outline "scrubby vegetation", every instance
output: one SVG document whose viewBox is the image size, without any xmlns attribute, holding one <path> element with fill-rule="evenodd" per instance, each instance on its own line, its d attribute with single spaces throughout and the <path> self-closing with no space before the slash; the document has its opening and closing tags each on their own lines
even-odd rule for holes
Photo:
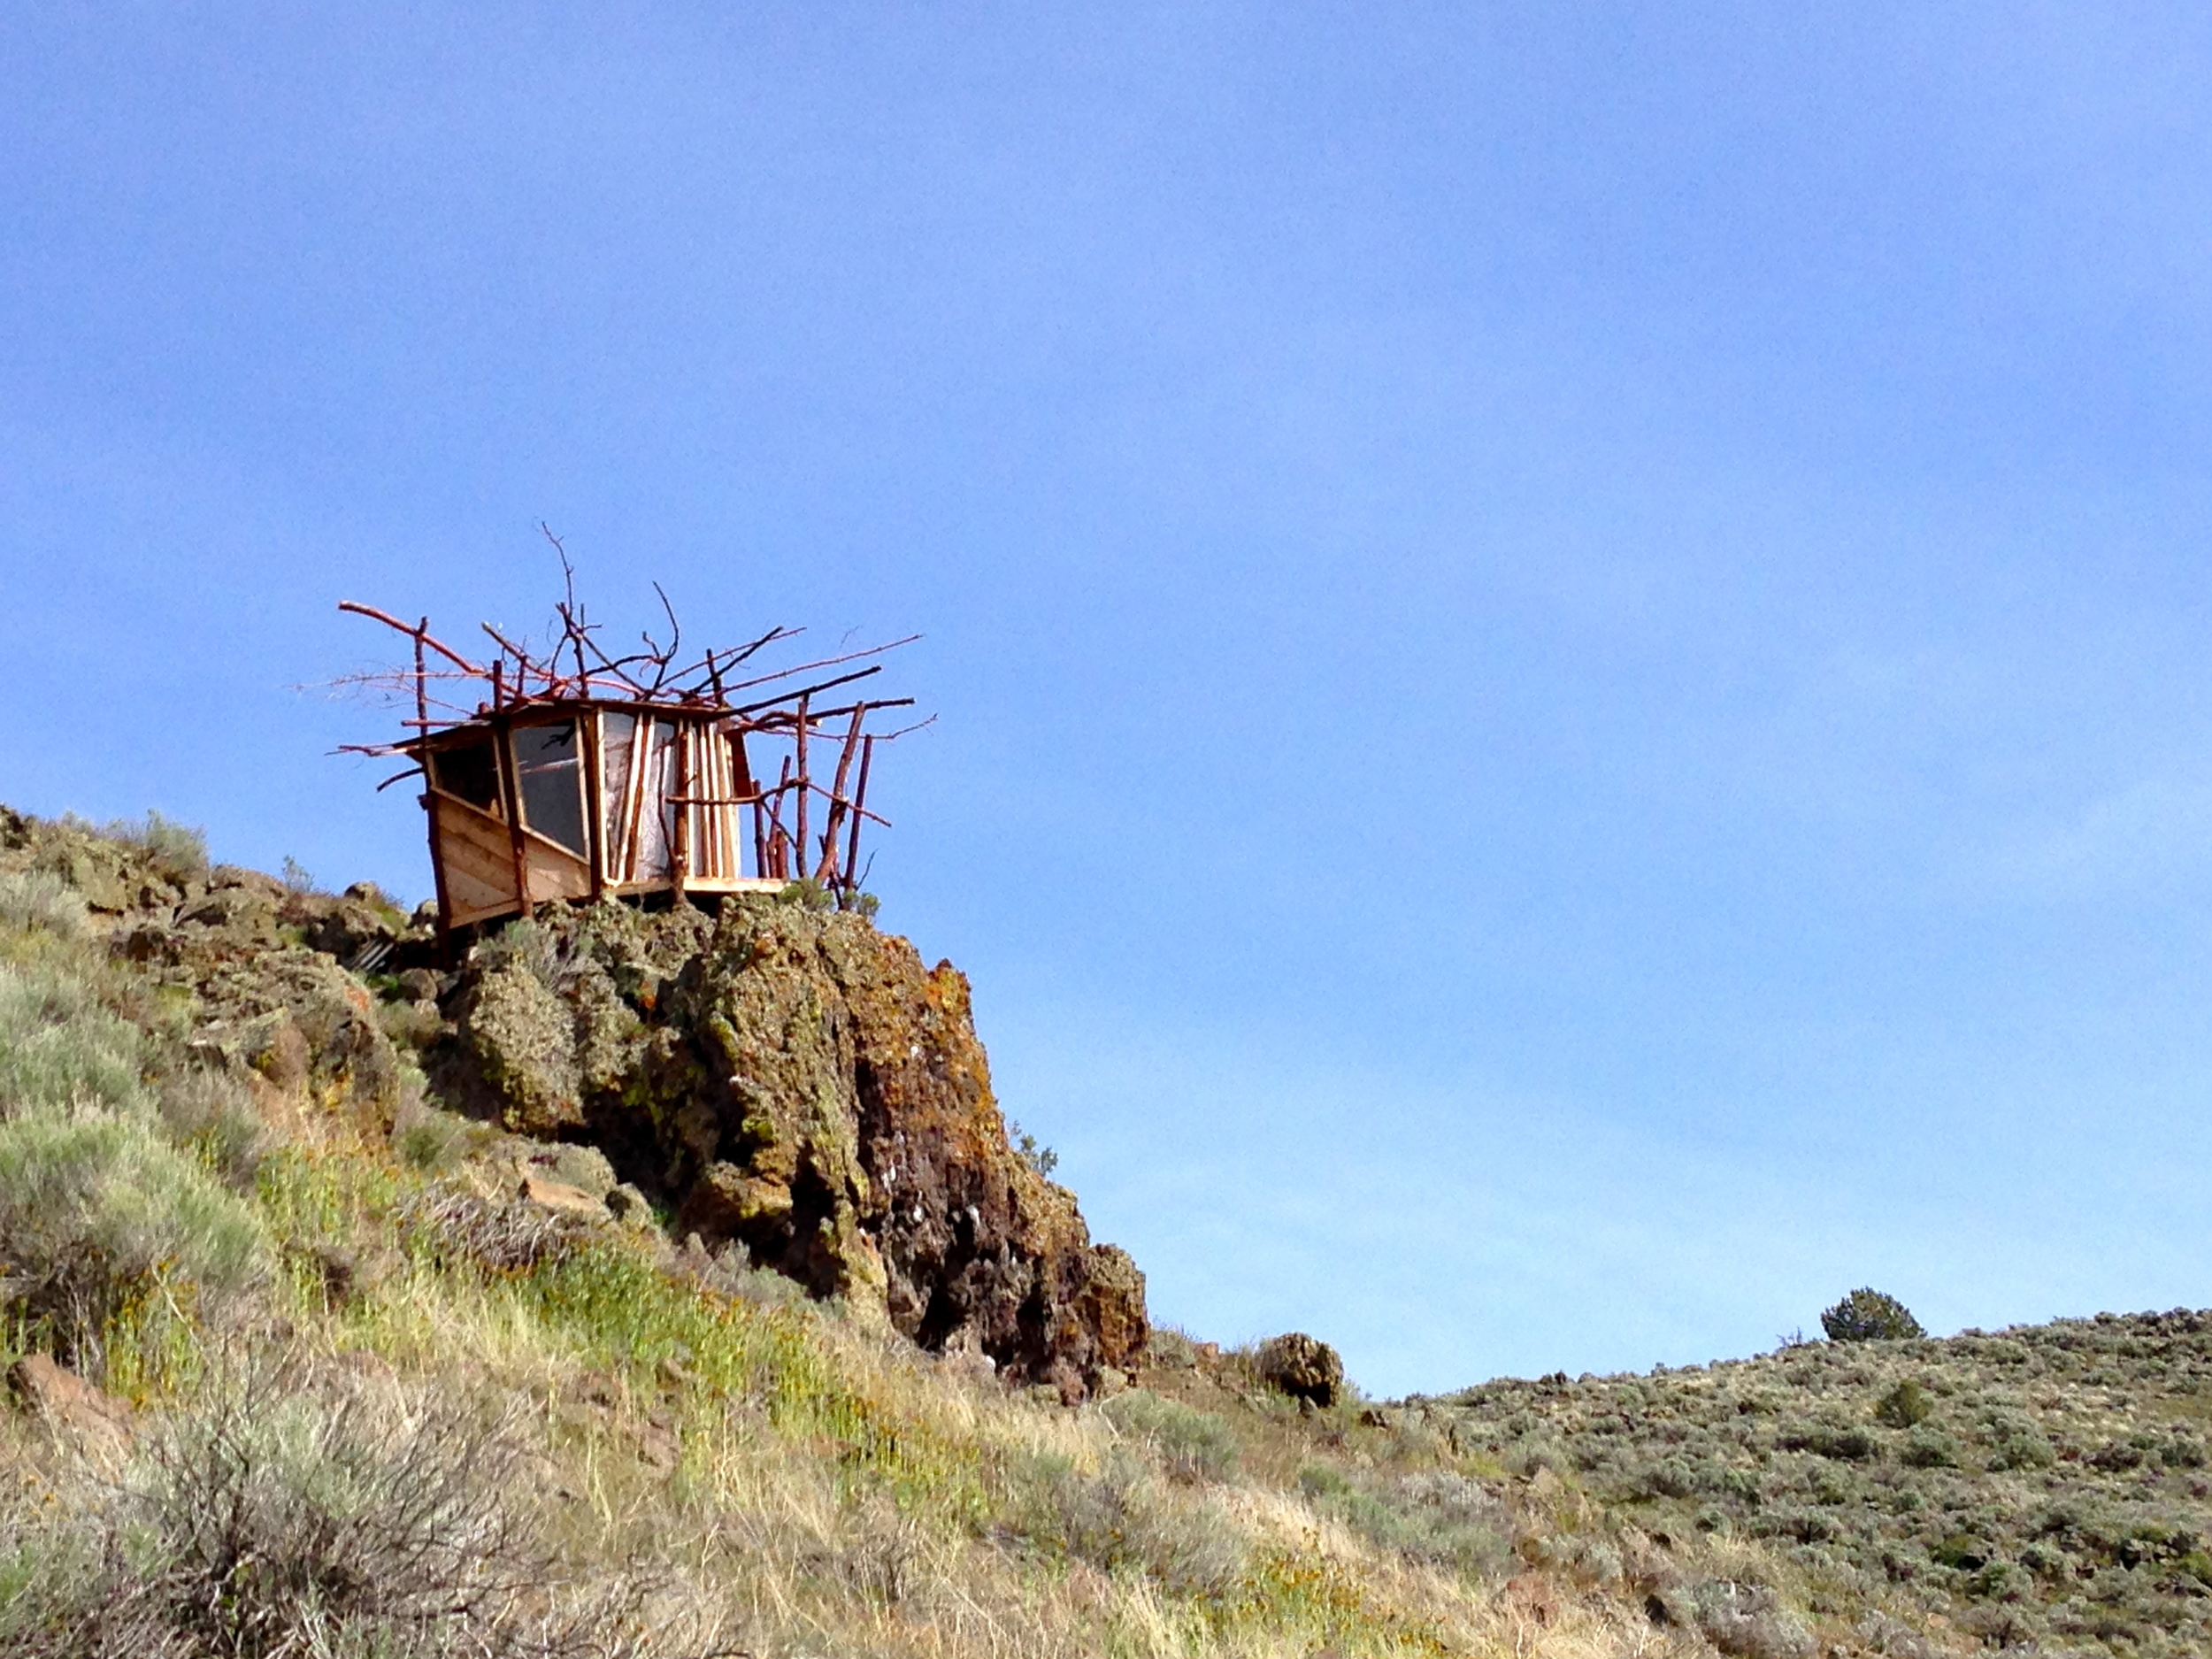
<svg viewBox="0 0 2212 1659">
<path fill-rule="evenodd" d="M 1702 1582 L 1695 1551 L 1677 1564 L 1627 1535 L 1573 1561 L 1560 1538 L 1606 1529 L 1568 1500 L 1476 1469 L 1419 1425 L 1362 1423 L 1352 1401 L 1319 1411 L 1268 1390 L 1244 1357 L 1164 1337 L 1162 1367 L 1101 1379 L 1103 1399 L 1071 1410 L 1049 1389 L 1008 1386 L 972 1351 L 932 1359 L 860 1307 L 817 1301 L 733 1251 L 676 1242 L 588 1147 L 535 1142 L 444 1109 L 413 1057 L 442 1040 L 437 976 L 391 949 L 403 918 L 365 888 L 342 896 L 207 865 L 172 829 L 131 838 L 0 818 L 0 1239 L 6 1258 L 4 1349 L 23 1407 L 0 1420 L 0 1652 L 80 1656 L 559 1655 L 1211 1655 L 1635 1651 L 1658 1636 L 1630 1580 Z M 80 1400 L 18 1360 L 58 1358 L 92 1386 Z"/>
<path fill-rule="evenodd" d="M 1827 1337 L 1833 1341 L 1863 1341 L 1918 1339 L 1928 1333 L 1898 1299 L 1867 1286 L 1855 1290 L 1821 1314 L 1821 1324 Z"/>
<path fill-rule="evenodd" d="M 2212 1322 L 2177 1315 L 1955 1339 L 1803 1346 L 1763 1360 L 1647 1378 L 1495 1383 L 1449 1401 L 1366 1402 L 1310 1338 L 1232 1351 L 1158 1329 L 1134 1372 L 1103 1370 L 1087 1404 L 1007 1381 L 972 1347 L 924 1354 L 865 1302 L 820 1301 L 733 1248 L 684 1239 L 588 1145 L 533 1141 L 439 1099 L 420 1063 L 452 1035 L 418 934 L 384 896 L 210 868 L 195 838 L 156 819 L 122 836 L 0 816 L 0 1344 L 20 1407 L 0 1417 L 0 1651 L 66 1659 L 428 1659 L 428 1655 L 1273 1655 L 1936 1654 L 2004 1642 L 2144 1655 L 2212 1647 L 2203 1443 Z M 541 950 L 542 933 L 515 929 L 485 953 Z"/>
<path fill-rule="evenodd" d="M 2212 1479 L 2207 1475 L 2207 1431 L 2212 1428 L 2212 1315 L 2179 1311 L 2067 1321 L 1986 1334 L 1795 1345 L 1763 1358 L 1632 1377 L 1492 1383 L 1434 1405 L 1435 1417 L 1463 1446 L 1509 1465 L 1546 1464 L 1650 1533 L 1761 1540 L 1791 1564 L 1816 1612 L 1901 1596 L 1947 1626 L 1993 1646 L 2152 1655 L 2212 1653 Z"/>
</svg>

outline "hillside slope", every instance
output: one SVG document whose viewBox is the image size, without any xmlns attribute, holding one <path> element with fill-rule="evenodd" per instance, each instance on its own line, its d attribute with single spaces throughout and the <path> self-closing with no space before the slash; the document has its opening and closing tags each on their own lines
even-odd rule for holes
<svg viewBox="0 0 2212 1659">
<path fill-rule="evenodd" d="M 1298 1401 L 1263 1382 L 1259 1360 L 1145 1328 L 1134 1268 L 1089 1244 L 1073 1205 L 1007 1146 L 957 977 L 859 921 L 762 900 L 717 918 L 559 915 L 479 945 L 451 973 L 433 965 L 420 927 L 366 887 L 333 897 L 206 863 L 195 837 L 158 821 L 109 831 L 0 813 L 0 1351 L 20 1409 L 0 1417 L 0 1652 L 61 1655 L 1704 1655 L 1771 1659 L 1964 1650 L 1992 1636 L 1927 1597 L 1928 1581 L 1846 1566 L 1762 1518 L 1783 1511 L 1782 1488 L 1726 1501 L 1652 1496 L 1599 1454 L 1594 1406 L 1632 1383 L 1498 1385 L 1456 1402 Z M 1689 1409 L 1659 1378 L 1625 1433 L 1655 1447 Z M 1956 1430 L 1962 1479 L 1983 1455 L 1969 1415 Z M 1826 1379 L 1827 1357 L 1775 1362 Z"/>
<path fill-rule="evenodd" d="M 1626 1377 L 1494 1382 L 1427 1406 L 1464 1448 L 1523 1468 L 1550 1465 L 1653 1534 L 1723 1532 L 1771 1541 L 1802 1571 L 1816 1603 L 1852 1604 L 1875 1590 L 1904 1595 L 1939 1621 L 2000 1646 L 2173 1655 L 2212 1654 L 2212 1480 L 2206 1444 L 2212 1420 L 2212 1313 L 2180 1311 L 2076 1320 L 1945 1339 L 1794 1345 L 1766 1357 Z"/>
</svg>

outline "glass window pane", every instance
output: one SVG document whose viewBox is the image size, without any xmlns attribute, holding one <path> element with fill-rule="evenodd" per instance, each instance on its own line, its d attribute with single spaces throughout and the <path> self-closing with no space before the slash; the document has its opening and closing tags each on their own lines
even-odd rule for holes
<svg viewBox="0 0 2212 1659">
<path fill-rule="evenodd" d="M 637 875 L 639 879 L 664 880 L 671 872 L 671 829 L 674 809 L 667 804 L 667 797 L 676 792 L 676 728 L 671 721 L 653 720 L 641 729 L 647 740 L 646 806 L 641 831 Z"/>
<path fill-rule="evenodd" d="M 602 844 L 605 850 L 609 879 L 620 880 L 627 874 L 618 866 L 624 851 L 626 809 L 631 772 L 633 735 L 637 724 L 634 715 L 610 711 L 602 716 L 603 794 L 604 817 Z"/>
<path fill-rule="evenodd" d="M 516 728 L 511 738 L 519 780 L 524 823 L 531 829 L 581 856 L 587 855 L 581 778 L 575 722 Z"/>
</svg>

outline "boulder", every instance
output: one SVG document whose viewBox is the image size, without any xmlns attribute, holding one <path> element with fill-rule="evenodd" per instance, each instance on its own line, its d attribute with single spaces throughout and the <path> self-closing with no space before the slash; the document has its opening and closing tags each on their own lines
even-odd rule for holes
<svg viewBox="0 0 2212 1659">
<path fill-rule="evenodd" d="M 1332 1347 L 1302 1333 L 1290 1333 L 1268 1340 L 1259 1349 L 1255 1368 L 1262 1381 L 1281 1394 L 1323 1407 L 1333 1405 L 1342 1392 L 1344 1378 L 1340 1357 Z"/>
<path fill-rule="evenodd" d="M 601 1199 L 578 1187 L 526 1175 L 521 1181 L 517 1195 L 541 1209 L 585 1219 L 605 1220 L 610 1211 Z"/>
</svg>

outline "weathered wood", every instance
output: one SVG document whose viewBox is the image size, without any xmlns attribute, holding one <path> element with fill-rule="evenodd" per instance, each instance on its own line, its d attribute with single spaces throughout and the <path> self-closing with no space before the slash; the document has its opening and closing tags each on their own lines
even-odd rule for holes
<svg viewBox="0 0 2212 1659">
<path fill-rule="evenodd" d="M 849 889 L 856 887 L 859 878 L 858 851 L 862 823 L 867 816 L 864 807 L 875 738 L 870 735 L 863 739 L 861 766 L 854 799 L 854 805 L 846 857 L 844 884 Z"/>
<path fill-rule="evenodd" d="M 589 895 L 595 902 L 604 892 L 605 879 L 602 754 L 602 716 L 595 709 L 579 722 L 585 798 L 586 842 L 588 856 Z"/>
<path fill-rule="evenodd" d="M 503 719 L 494 722 L 494 755 L 509 835 L 515 884 L 521 914 L 527 917 L 534 913 L 527 879 L 527 855 L 522 824 L 518 778 L 512 753 L 511 727 Z"/>
<path fill-rule="evenodd" d="M 541 837 L 532 836 L 525 848 L 529 882 L 529 896 L 534 902 L 586 898 L 590 893 L 590 873 L 586 862 L 566 849 Z"/>
<path fill-rule="evenodd" d="M 802 693 L 797 703 L 796 749 L 796 780 L 798 786 L 794 837 L 794 852 L 797 862 L 795 867 L 796 873 L 803 874 L 809 843 L 808 833 L 809 778 L 809 710 L 810 693 Z"/>
<path fill-rule="evenodd" d="M 742 730 L 726 730 L 724 734 L 730 746 L 733 758 L 733 795 L 739 797 L 738 805 L 749 807 L 749 825 L 755 876 L 765 879 L 764 847 L 761 793 L 752 775 L 749 757 Z"/>
<path fill-rule="evenodd" d="M 443 834 L 448 841 L 457 839 L 480 849 L 486 856 L 510 859 L 511 849 L 509 826 L 504 820 L 452 795 L 434 789 L 432 795 L 443 814 Z"/>
<path fill-rule="evenodd" d="M 856 708 L 841 751 L 830 793 L 831 802 L 822 838 L 822 849 L 814 878 L 827 886 L 834 883 L 837 872 L 837 840 L 842 819 L 849 806 L 844 792 L 860 740 L 865 711 Z"/>
<path fill-rule="evenodd" d="M 455 796 L 434 790 L 425 796 L 437 839 L 436 872 L 443 887 L 442 904 L 456 926 L 519 908 L 507 825 Z"/>
<path fill-rule="evenodd" d="M 449 936 L 453 925 L 453 904 L 449 885 L 442 836 L 441 818 L 434 797 L 426 790 L 419 797 L 425 812 L 441 941 Z"/>
<path fill-rule="evenodd" d="M 869 668 L 815 684 L 795 693 L 789 692 L 726 711 L 733 716 L 741 717 L 791 701 L 795 696 L 803 702 L 816 693 L 870 677 L 882 671 L 883 664 L 875 664 Z"/>
<path fill-rule="evenodd" d="M 642 879 L 642 841 L 645 813 L 651 791 L 651 780 L 657 765 L 655 751 L 655 722 L 649 717 L 640 716 L 633 734 L 630 771 L 625 811 L 623 878 L 626 882 Z"/>
<path fill-rule="evenodd" d="M 494 774 L 480 810 L 432 786 L 423 796 L 442 931 L 565 897 L 654 893 L 732 892 L 809 878 L 841 888 L 856 883 L 864 820 L 886 821 L 864 805 L 875 738 L 865 727 L 872 710 L 910 704 L 912 699 L 868 699 L 856 688 L 882 669 L 876 658 L 911 640 L 825 656 L 741 679 L 737 666 L 795 631 L 775 627 L 733 652 L 713 649 L 686 669 L 677 615 L 657 587 L 670 629 L 665 647 L 647 634 L 641 655 L 610 655 L 576 599 L 572 569 L 558 538 L 541 526 L 562 557 L 565 585 L 555 637 L 542 651 L 488 623 L 483 631 L 498 653 L 481 666 L 431 634 L 427 617 L 411 625 L 352 601 L 342 606 L 408 635 L 411 659 L 375 682 L 412 697 L 408 739 L 381 748 L 423 762 L 480 735 L 492 741 Z M 525 781 L 512 735 L 518 721 L 567 718 L 576 721 L 579 802 L 586 827 L 577 848 L 557 844 L 524 822 Z M 757 776 L 747 739 L 755 733 L 790 744 L 772 789 Z M 472 679 L 489 687 L 472 714 L 430 692 L 431 679 Z M 814 744 L 833 718 L 841 741 L 832 780 L 823 788 Z M 821 701 L 834 687 L 856 690 L 833 710 Z M 733 708 L 733 697 L 757 687 L 763 698 Z"/>
<path fill-rule="evenodd" d="M 483 670 L 427 633 L 428 618 L 425 618 L 419 628 L 411 626 L 380 610 L 355 602 L 342 600 L 338 606 L 339 611 L 363 616 L 383 623 L 397 631 L 415 637 L 423 644 L 446 657 L 466 672 L 474 676 L 481 676 Z"/>
<path fill-rule="evenodd" d="M 686 903 L 685 887 L 688 859 L 689 808 L 678 808 L 671 825 L 670 868 L 670 888 L 674 902 L 680 907 Z M 676 773 L 674 795 L 682 795 L 689 791 L 690 755 L 689 727 L 687 723 L 677 723 L 673 734 L 676 749 Z"/>
</svg>

